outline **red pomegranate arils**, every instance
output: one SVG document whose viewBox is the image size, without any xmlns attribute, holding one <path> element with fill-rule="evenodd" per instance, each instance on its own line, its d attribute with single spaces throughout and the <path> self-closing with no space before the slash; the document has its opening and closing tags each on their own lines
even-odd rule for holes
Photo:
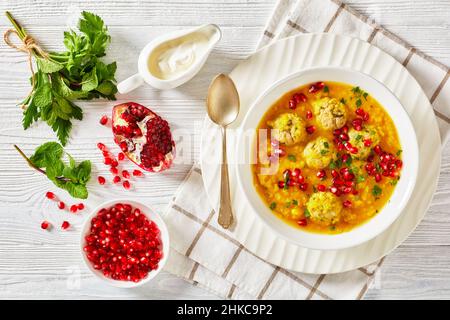
<svg viewBox="0 0 450 320">
<path fill-rule="evenodd" d="M 75 213 L 77 212 L 78 208 L 78 206 L 76 205 L 71 205 L 70 208 L 70 212 Z"/>
<path fill-rule="evenodd" d="M 107 165 L 111 165 L 112 159 L 108 157 L 107 156 L 104 160 L 104 164 Z"/>
<path fill-rule="evenodd" d="M 289 104 L 289 108 L 291 109 L 295 109 L 297 107 L 297 103 L 294 99 L 290 99 L 288 103 Z"/>
<path fill-rule="evenodd" d="M 122 176 L 126 179 L 129 179 L 130 178 L 130 174 L 127 170 L 123 170 L 122 172 Z"/>
<path fill-rule="evenodd" d="M 149 272 L 158 268 L 158 264 L 163 256 L 159 230 L 155 223 L 151 221 L 139 210 L 134 208 L 128 204 L 119 203 L 109 208 L 101 209 L 91 221 L 91 226 L 90 233 L 85 236 L 85 244 L 83 248 L 84 253 L 94 269 L 98 270 L 103 273 L 106 277 L 117 280 L 138 282 L 147 276 Z"/>
<path fill-rule="evenodd" d="M 305 218 L 303 219 L 301 219 L 297 221 L 297 224 L 300 226 L 307 226 L 307 219 Z"/>
<path fill-rule="evenodd" d="M 313 113 L 309 110 L 307 110 L 306 113 L 306 119 L 310 120 L 311 119 L 313 118 Z"/>
<path fill-rule="evenodd" d="M 133 170 L 133 176 L 139 177 L 143 176 L 143 173 L 139 170 Z"/>
<path fill-rule="evenodd" d="M 278 180 L 278 186 L 281 190 L 282 189 L 285 187 L 285 182 L 280 180 L 279 182 Z"/>
<path fill-rule="evenodd" d="M 64 230 L 66 230 L 70 227 L 70 223 L 67 221 L 63 221 L 62 226 L 61 224 L 61 228 Z"/>
<path fill-rule="evenodd" d="M 351 207 L 352 206 L 352 202 L 349 200 L 347 200 L 343 202 L 343 206 L 347 208 Z"/>
<path fill-rule="evenodd" d="M 43 220 L 45 221 L 42 221 L 41 226 L 41 228 L 45 230 L 50 228 L 51 226 L 51 224 L 47 221 Z"/>
<path fill-rule="evenodd" d="M 52 192 L 46 192 L 46 196 L 47 198 L 52 200 L 55 199 L 55 194 Z"/>
<path fill-rule="evenodd" d="M 65 207 L 65 203 L 61 201 L 59 201 L 58 204 L 57 203 L 59 209 L 64 209 Z"/>
<path fill-rule="evenodd" d="M 117 184 L 117 182 L 118 184 L 121 180 L 120 176 L 115 176 L 113 179 L 113 183 Z"/>
<path fill-rule="evenodd" d="M 316 131 L 316 127 L 313 125 L 306 127 L 306 131 L 308 134 L 312 134 Z"/>
<path fill-rule="evenodd" d="M 104 185 L 106 181 L 106 180 L 103 176 L 99 176 L 97 179 L 99 184 L 102 185 Z"/>
<path fill-rule="evenodd" d="M 85 207 L 83 203 L 79 203 L 78 206 L 77 204 L 78 210 L 83 210 Z"/>
<path fill-rule="evenodd" d="M 118 175 L 118 168 L 116 167 L 112 167 L 111 166 L 110 171 L 113 175 Z"/>
<path fill-rule="evenodd" d="M 101 142 L 97 143 L 97 145 L 98 149 L 102 151 L 106 150 L 106 146 L 102 143 Z"/>
<path fill-rule="evenodd" d="M 322 184 L 318 184 L 320 185 L 317 185 L 317 190 L 319 190 L 321 192 L 325 192 L 326 190 L 326 186 Z"/>
<path fill-rule="evenodd" d="M 131 185 L 129 181 L 127 180 L 126 179 L 123 183 L 123 187 L 126 189 L 130 189 L 131 187 Z"/>
<path fill-rule="evenodd" d="M 125 156 L 124 153 L 120 152 L 119 152 L 117 156 L 118 160 L 120 161 L 124 160 Z"/>
<path fill-rule="evenodd" d="M 111 162 L 111 167 L 117 167 L 118 165 L 118 161 L 116 159 L 112 159 Z"/>
<path fill-rule="evenodd" d="M 103 115 L 100 119 L 100 121 L 99 121 L 101 125 L 106 125 L 108 122 L 108 117 L 105 115 Z"/>
</svg>

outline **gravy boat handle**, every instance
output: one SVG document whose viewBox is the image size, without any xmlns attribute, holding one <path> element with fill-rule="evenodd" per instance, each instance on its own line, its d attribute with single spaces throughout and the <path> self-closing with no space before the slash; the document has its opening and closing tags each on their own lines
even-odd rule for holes
<svg viewBox="0 0 450 320">
<path fill-rule="evenodd" d="M 137 74 L 133 75 L 122 81 L 117 85 L 118 92 L 122 94 L 132 91 L 140 86 L 144 83 L 144 79 L 142 77 L 138 72 Z"/>
</svg>

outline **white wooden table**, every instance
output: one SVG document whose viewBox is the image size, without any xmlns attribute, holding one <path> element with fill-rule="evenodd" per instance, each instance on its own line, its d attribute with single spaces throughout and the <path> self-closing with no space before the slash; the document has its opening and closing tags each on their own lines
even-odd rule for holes
<svg viewBox="0 0 450 320">
<path fill-rule="evenodd" d="M 22 53 L 11 50 L 1 40 L 0 50 L 0 298 L 50 299 L 55 298 L 69 298 L 92 299 L 100 298 L 173 299 L 218 298 L 167 273 L 161 275 L 149 287 L 133 290 L 118 289 L 104 285 L 92 277 L 82 263 L 78 246 L 78 232 L 84 217 L 60 212 L 54 204 L 44 199 L 45 191 L 52 190 L 69 202 L 63 191 L 59 191 L 42 176 L 28 168 L 12 147 L 14 143 L 20 145 L 28 155 L 40 144 L 55 137 L 43 123 L 24 132 L 21 126 L 21 110 L 16 105 L 29 91 L 26 57 Z M 117 79 L 122 79 L 136 71 L 136 57 L 145 43 L 159 34 L 183 27 L 212 22 L 222 26 L 224 37 L 197 78 L 177 90 L 158 92 L 148 87 L 143 87 L 121 98 L 121 100 L 134 100 L 150 106 L 169 120 L 174 129 L 181 128 L 193 132 L 193 137 L 198 137 L 200 123 L 204 116 L 204 97 L 210 79 L 217 73 L 230 71 L 241 60 L 252 53 L 274 4 L 271 0 L 195 1 L 119 1 L 115 0 L 79 1 L 26 1 L 4 0 L 0 2 L 0 29 L 4 30 L 10 26 L 2 11 L 9 10 L 49 51 L 62 49 L 62 32 L 72 23 L 70 19 L 79 9 L 97 12 L 106 21 L 113 39 L 107 58 L 118 61 Z M 405 243 L 388 256 L 374 287 L 366 295 L 367 299 L 414 298 L 450 298 L 450 144 L 444 150 L 439 186 L 429 211 L 418 228 Z M 352 0 L 346 2 L 380 23 L 421 50 L 450 66 L 450 39 L 449 35 L 450 5 L 448 0 L 419 1 L 403 0 Z M 109 112 L 112 103 L 97 101 L 83 104 L 86 119 L 76 124 L 67 150 L 77 159 L 92 159 L 95 169 L 108 175 L 94 144 L 100 140 L 112 145 L 109 131 L 97 125 L 100 115 Z M 144 200 L 158 210 L 163 210 L 189 168 L 189 164 L 177 164 L 167 173 L 148 176 L 134 185 L 129 197 Z M 102 188 L 92 187 L 88 208 L 101 198 L 118 197 L 123 190 L 117 187 Z M 38 227 L 44 218 L 60 223 L 64 219 L 70 220 L 74 226 L 71 231 L 61 232 L 58 224 L 52 232 L 45 232 Z M 198 158 L 199 147 L 197 142 L 192 148 L 191 162 Z"/>
</svg>

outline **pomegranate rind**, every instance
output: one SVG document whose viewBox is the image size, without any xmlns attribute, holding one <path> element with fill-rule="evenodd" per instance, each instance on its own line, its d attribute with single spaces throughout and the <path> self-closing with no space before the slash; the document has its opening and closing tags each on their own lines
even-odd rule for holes
<svg viewBox="0 0 450 320">
<path fill-rule="evenodd" d="M 112 114 L 112 129 L 115 143 L 120 147 L 121 142 L 132 143 L 132 139 L 129 138 L 117 133 L 114 128 L 118 125 L 121 126 L 128 126 L 128 122 L 122 118 L 122 114 L 128 110 L 132 107 L 140 107 L 145 109 L 148 113 L 147 117 L 151 117 L 146 120 L 149 121 L 155 117 L 159 117 L 163 121 L 165 120 L 150 109 L 144 106 L 134 102 L 128 102 L 126 103 L 120 104 L 113 107 Z M 164 160 L 161 160 L 158 165 L 155 165 L 151 167 L 146 167 L 140 160 L 140 152 L 138 157 L 136 150 L 128 151 L 122 151 L 128 159 L 142 169 L 146 171 L 153 172 L 160 172 L 166 170 L 170 168 L 173 162 L 175 155 L 175 144 L 172 137 L 169 126 L 171 150 L 164 155 Z"/>
</svg>

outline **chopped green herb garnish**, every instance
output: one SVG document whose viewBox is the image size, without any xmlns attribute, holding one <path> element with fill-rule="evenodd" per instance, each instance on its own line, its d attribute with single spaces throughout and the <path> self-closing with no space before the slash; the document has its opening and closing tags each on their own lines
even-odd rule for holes
<svg viewBox="0 0 450 320">
<path fill-rule="evenodd" d="M 274 202 L 272 202 L 269 207 L 270 207 L 271 210 L 274 210 L 276 207 L 276 203 Z"/>
<path fill-rule="evenodd" d="M 356 102 L 356 106 L 359 107 L 363 104 L 362 103 L 361 99 L 357 99 Z"/>
<path fill-rule="evenodd" d="M 355 86 L 357 87 L 354 87 L 350 90 L 354 93 L 359 93 L 361 90 L 359 86 Z"/>
<path fill-rule="evenodd" d="M 381 172 L 382 170 L 382 169 L 379 163 L 376 163 L 375 165 L 377 172 Z"/>
<path fill-rule="evenodd" d="M 345 104 L 346 104 L 346 100 L 343 98 L 341 98 L 340 101 L 340 103 Z"/>
<path fill-rule="evenodd" d="M 310 213 L 308 209 L 306 207 L 304 210 L 304 215 L 307 219 L 308 218 L 310 217 Z"/>
<path fill-rule="evenodd" d="M 313 185 L 313 192 L 316 193 L 317 193 L 317 189 L 316 186 Z"/>
<path fill-rule="evenodd" d="M 351 165 L 352 161 L 352 157 L 350 155 L 345 162 L 348 166 Z"/>
<path fill-rule="evenodd" d="M 336 230 L 336 226 L 335 225 L 331 225 L 329 228 L 330 231 L 335 231 Z"/>
<path fill-rule="evenodd" d="M 328 93 L 329 92 L 329 88 L 330 87 L 326 86 L 323 88 L 323 92 Z"/>
<path fill-rule="evenodd" d="M 373 196 L 378 197 L 382 194 L 382 189 L 377 185 L 375 185 L 372 190 L 372 192 Z"/>
<path fill-rule="evenodd" d="M 329 147 L 329 143 L 328 142 L 324 142 L 324 147 L 328 149 Z"/>
<path fill-rule="evenodd" d="M 298 201 L 294 199 L 293 201 L 292 199 L 292 204 L 294 205 L 298 205 Z"/>
<path fill-rule="evenodd" d="M 402 152 L 401 148 L 400 151 L 399 149 L 396 153 L 396 156 L 400 156 Z"/>
<path fill-rule="evenodd" d="M 355 139 L 358 141 L 360 141 L 362 139 L 362 135 L 358 134 Z"/>
<path fill-rule="evenodd" d="M 323 149 L 320 151 L 321 155 L 325 155 L 330 151 Z"/>
<path fill-rule="evenodd" d="M 365 177 L 362 175 L 358 175 L 356 179 L 356 183 L 360 183 L 365 181 Z"/>
<path fill-rule="evenodd" d="M 288 159 L 293 162 L 296 162 L 296 156 L 291 154 L 289 156 L 288 154 Z"/>
<path fill-rule="evenodd" d="M 363 94 L 364 99 L 367 100 L 368 94 L 369 93 L 365 92 Z"/>
</svg>

